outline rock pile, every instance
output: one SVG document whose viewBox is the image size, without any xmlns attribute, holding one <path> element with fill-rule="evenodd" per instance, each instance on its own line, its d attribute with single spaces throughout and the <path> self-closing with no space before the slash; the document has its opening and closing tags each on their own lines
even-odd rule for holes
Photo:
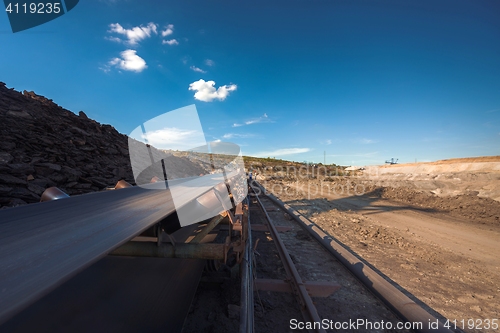
<svg viewBox="0 0 500 333">
<path fill-rule="evenodd" d="M 5 83 L 0 82 L 0 207 L 4 208 L 40 201 L 40 196 L 47 187 L 56 186 L 71 195 L 80 194 L 101 190 L 109 186 L 114 186 L 118 180 L 123 179 L 134 184 L 128 149 L 128 137 L 118 132 L 110 125 L 105 125 L 88 118 L 82 110 L 78 115 L 57 105 L 49 99 L 31 92 L 24 91 L 23 93 L 5 87 Z M 177 178 L 204 172 L 202 168 L 195 165 L 185 158 L 169 157 L 182 166 L 176 170 L 185 170 L 186 174 L 179 173 L 168 178 Z"/>
</svg>

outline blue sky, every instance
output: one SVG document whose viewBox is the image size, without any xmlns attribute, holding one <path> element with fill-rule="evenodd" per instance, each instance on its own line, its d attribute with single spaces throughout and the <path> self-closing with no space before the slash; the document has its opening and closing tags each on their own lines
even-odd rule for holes
<svg viewBox="0 0 500 333">
<path fill-rule="evenodd" d="M 383 164 L 386 159 L 398 158 L 400 162 L 427 161 L 449 158 L 500 154 L 500 1 L 356 1 L 315 0 L 267 1 L 80 1 L 72 11 L 46 24 L 13 34 L 6 15 L 0 15 L 0 81 L 17 90 L 32 90 L 77 113 L 81 110 L 97 121 L 113 125 L 120 133 L 129 134 L 141 123 L 169 111 L 195 103 L 207 141 L 222 140 L 239 144 L 245 155 L 282 158 L 287 160 L 323 162 L 326 151 L 326 162 L 347 165 Z"/>
</svg>

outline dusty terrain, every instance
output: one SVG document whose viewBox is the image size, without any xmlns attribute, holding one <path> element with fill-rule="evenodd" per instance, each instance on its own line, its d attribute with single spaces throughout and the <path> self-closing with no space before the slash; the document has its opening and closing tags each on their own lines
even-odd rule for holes
<svg viewBox="0 0 500 333">
<path fill-rule="evenodd" d="M 499 157 L 494 157 L 484 160 L 446 161 L 408 165 L 381 166 L 377 172 L 368 169 L 351 176 L 333 177 L 295 177 L 288 175 L 267 173 L 263 170 L 259 176 L 261 183 L 269 190 L 316 223 L 328 233 L 335 237 L 425 304 L 450 320 L 456 319 L 462 329 L 460 321 L 465 320 L 464 331 L 469 332 L 497 331 L 484 329 L 486 319 L 500 319 L 500 202 L 496 200 L 500 185 Z M 469 328 L 467 324 L 469 319 L 474 319 L 476 323 Z"/>
</svg>

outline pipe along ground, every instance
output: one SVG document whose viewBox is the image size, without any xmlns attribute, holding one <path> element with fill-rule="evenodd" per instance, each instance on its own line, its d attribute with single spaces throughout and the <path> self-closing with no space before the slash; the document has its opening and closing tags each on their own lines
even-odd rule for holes
<svg viewBox="0 0 500 333">
<path fill-rule="evenodd" d="M 453 333 L 453 331 L 445 327 L 442 322 L 433 316 L 391 284 L 380 275 L 348 251 L 338 242 L 320 228 L 314 223 L 303 216 L 289 205 L 284 203 L 276 197 L 268 192 L 258 183 L 254 181 L 258 188 L 253 187 L 254 191 L 259 190 L 280 207 L 299 223 L 305 230 L 319 242 L 359 279 L 368 289 L 380 299 L 401 318 L 408 322 L 416 323 L 418 322 L 422 323 L 422 329 L 415 329 L 416 332 L 427 333 Z M 430 325 L 432 322 L 436 327 Z"/>
</svg>

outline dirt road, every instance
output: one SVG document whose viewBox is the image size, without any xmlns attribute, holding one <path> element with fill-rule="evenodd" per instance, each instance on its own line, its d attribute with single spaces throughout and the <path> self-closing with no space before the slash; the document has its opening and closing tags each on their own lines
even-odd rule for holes
<svg viewBox="0 0 500 333">
<path fill-rule="evenodd" d="M 492 226 L 472 225 L 456 217 L 451 218 L 443 214 L 432 213 L 425 210 L 417 210 L 413 207 L 405 206 L 391 201 L 373 197 L 360 196 L 342 198 L 331 195 L 326 195 L 337 209 L 348 210 L 358 213 L 370 219 L 373 224 L 394 228 L 402 232 L 410 232 L 423 241 L 435 245 L 439 245 L 445 249 L 464 256 L 484 265 L 493 273 L 500 274 L 500 229 L 494 230 Z"/>
</svg>

